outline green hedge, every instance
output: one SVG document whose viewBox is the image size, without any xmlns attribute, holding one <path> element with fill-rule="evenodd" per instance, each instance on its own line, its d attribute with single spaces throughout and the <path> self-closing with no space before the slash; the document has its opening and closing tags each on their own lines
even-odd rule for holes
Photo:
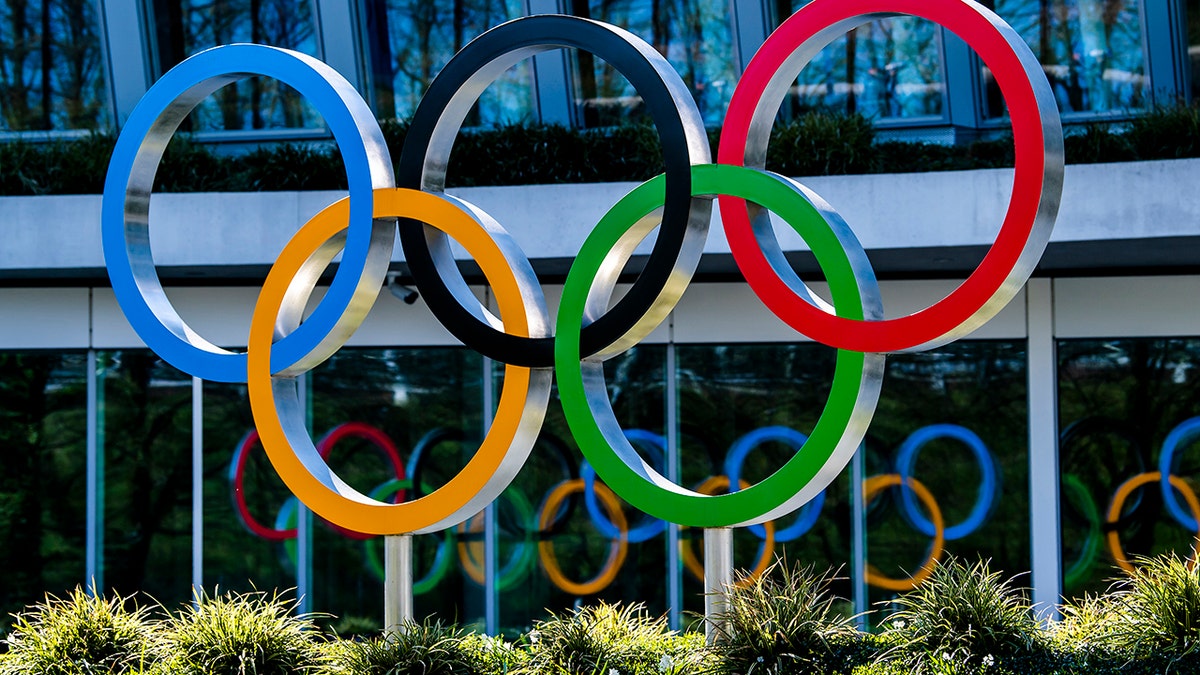
<svg viewBox="0 0 1200 675">
<path fill-rule="evenodd" d="M 661 171 L 662 156 L 656 132 L 648 125 L 632 125 L 603 130 L 578 130 L 555 126 L 514 125 L 462 133 L 455 145 L 448 177 L 450 186 L 547 184 L 646 180 Z M 859 115 L 811 113 L 774 127 L 767 157 L 767 168 L 789 176 L 803 176 L 975 169 L 1011 166 L 1014 159 L 1010 137 L 958 145 L 879 141 L 871 121 Z M 180 134 L 169 147 L 158 172 L 156 190 L 172 192 L 345 189 L 345 174 L 336 150 L 322 144 L 275 143 L 238 156 L 219 155 Z M 1067 162 L 1083 163 L 1200 157 L 1200 107 L 1180 105 L 1155 109 L 1122 124 L 1094 124 L 1069 128 L 1066 139 Z M 0 143 L 0 195 L 101 193 L 107 164 L 115 139 L 110 135 L 97 134 L 80 140 L 39 143 L 19 140 Z M 407 128 L 404 123 L 392 120 L 381 123 L 393 160 L 398 159 Z M 715 153 L 719 129 L 708 134 Z"/>
<path fill-rule="evenodd" d="M 1136 561 L 1137 573 L 1116 580 L 1110 593 L 1064 606 L 1065 619 L 1047 628 L 1034 621 L 1026 590 L 980 561 L 971 565 L 952 558 L 939 563 L 923 585 L 892 600 L 870 618 L 879 621 L 876 634 L 860 632 L 844 609 L 846 601 L 830 592 L 836 576 L 778 563 L 759 579 L 746 578 L 730 595 L 715 643 L 707 646 L 701 633 L 670 631 L 664 618 L 651 616 L 640 605 L 618 606 L 602 603 L 546 618 L 512 641 L 479 635 L 435 620 L 409 625 L 400 634 L 345 637 L 317 624 L 330 618 L 296 614 L 294 602 L 262 593 L 201 596 L 178 611 L 135 609 L 126 598 L 99 599 L 78 591 L 63 600 L 52 598 L 18 616 L 0 654 L 0 675 L 103 673 L 178 675 L 398 675 L 402 673 L 480 675 L 781 675 L 793 674 L 904 675 L 909 673 L 1023 675 L 1200 675 L 1200 571 L 1173 555 Z"/>
</svg>

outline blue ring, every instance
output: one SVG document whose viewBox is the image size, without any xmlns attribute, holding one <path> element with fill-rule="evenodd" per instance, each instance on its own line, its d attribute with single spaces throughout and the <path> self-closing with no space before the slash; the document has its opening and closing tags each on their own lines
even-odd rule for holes
<svg viewBox="0 0 1200 675">
<path fill-rule="evenodd" d="M 1194 532 L 1200 529 L 1196 519 L 1180 505 L 1169 482 L 1169 478 L 1173 473 L 1176 452 L 1179 448 L 1200 437 L 1200 417 L 1192 417 L 1180 423 L 1168 434 L 1163 444 L 1159 460 L 1159 470 L 1161 475 L 1160 484 L 1163 495 L 1163 501 L 1173 518 L 1189 531 Z"/>
<path fill-rule="evenodd" d="M 807 435 L 785 426 L 769 426 L 757 429 L 746 434 L 736 440 L 727 453 L 724 466 L 725 475 L 729 477 L 729 492 L 736 492 L 739 488 L 741 467 L 745 459 L 752 450 L 765 442 L 775 441 L 787 444 L 795 451 L 799 452 L 808 439 Z M 777 529 L 775 535 L 775 542 L 787 542 L 798 538 L 808 532 L 816 523 L 820 515 L 826 496 L 824 489 L 800 509 L 796 521 L 785 528 Z M 765 541 L 766 533 L 764 526 L 756 523 L 748 528 L 758 538 Z"/>
<path fill-rule="evenodd" d="M 171 365 L 191 375 L 212 381 L 234 383 L 246 382 L 246 354 L 196 347 L 164 324 L 148 305 L 144 293 L 163 293 L 155 270 L 138 270 L 152 276 L 152 286 L 142 290 L 127 248 L 125 211 L 127 187 L 138 160 L 156 156 L 159 162 L 166 144 L 146 143 L 148 134 L 160 131 L 178 111 L 180 99 L 195 106 L 203 96 L 220 87 L 254 74 L 274 78 L 294 88 L 311 102 L 332 132 L 345 164 L 350 198 L 350 211 L 345 248 L 329 289 L 310 316 L 299 327 L 272 347 L 272 372 L 279 372 L 307 356 L 328 336 L 349 305 L 368 262 L 373 232 L 373 188 L 394 186 L 394 180 L 379 126 L 367 104 L 334 69 L 305 54 L 263 45 L 237 44 L 209 49 L 193 55 L 166 73 L 150 88 L 131 113 L 116 142 L 107 173 L 102 204 L 102 247 L 113 291 L 130 324 L 147 346 Z"/>
<path fill-rule="evenodd" d="M 901 484 L 906 486 L 919 451 L 927 442 L 944 437 L 956 439 L 969 447 L 980 468 L 982 477 L 977 499 L 969 515 L 961 523 L 944 528 L 944 539 L 948 541 L 962 538 L 978 529 L 987 519 L 999 492 L 997 484 L 997 471 L 989 450 L 976 433 L 962 426 L 951 424 L 936 424 L 919 429 L 906 438 L 898 451 L 896 461 L 896 473 L 901 476 Z M 930 538 L 935 534 L 935 527 L 920 511 L 916 503 L 911 489 L 901 489 L 900 505 L 902 514 L 915 529 Z"/>
<path fill-rule="evenodd" d="M 595 494 L 595 469 L 585 460 L 580 466 L 580 475 L 584 482 L 585 506 L 594 525 L 601 534 L 610 539 L 618 539 L 623 535 L 601 510 Z M 656 451 L 660 459 L 660 465 L 654 468 L 663 471 L 666 461 L 666 439 L 661 435 L 643 429 L 630 429 L 624 431 L 625 437 L 633 444 L 641 444 L 643 448 Z M 655 518 L 650 518 L 628 530 L 624 535 L 628 543 L 641 543 L 657 536 L 666 530 L 666 521 Z"/>
</svg>

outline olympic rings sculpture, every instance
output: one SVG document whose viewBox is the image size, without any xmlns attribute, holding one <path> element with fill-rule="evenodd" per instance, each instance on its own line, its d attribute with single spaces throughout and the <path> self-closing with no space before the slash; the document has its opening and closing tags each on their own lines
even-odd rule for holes
<svg viewBox="0 0 1200 675">
<path fill-rule="evenodd" d="M 515 510 L 515 543 L 497 573 L 496 586 L 502 592 L 519 586 L 535 567 L 535 556 L 550 582 L 564 592 L 579 595 L 597 594 L 618 578 L 629 544 L 645 542 L 665 532 L 665 522 L 651 518 L 633 526 L 627 522 L 620 500 L 584 464 L 577 478 L 569 462 L 562 463 L 565 478 L 550 489 L 535 509 L 523 491 L 511 485 L 500 498 Z M 866 580 L 869 585 L 893 591 L 909 590 L 926 579 L 943 554 L 951 528 L 944 525 L 941 506 L 926 486 L 911 476 L 916 453 L 911 450 L 937 438 L 972 439 L 966 444 L 981 465 L 994 467 L 994 460 L 979 436 L 958 425 L 940 424 L 919 428 L 902 442 L 896 454 L 896 473 L 871 476 L 864 481 L 864 498 L 869 504 L 890 487 L 897 491 L 896 505 L 904 512 L 903 496 L 910 491 L 929 514 L 931 547 L 916 573 L 906 578 L 890 578 L 868 565 Z M 591 526 L 610 543 L 609 554 L 593 578 L 583 581 L 569 580 L 558 564 L 553 541 L 571 513 L 572 496 L 582 492 Z M 477 515 L 455 528 L 444 529 L 429 570 L 414 582 L 414 594 L 430 592 L 453 568 L 452 551 L 456 549 L 463 573 L 477 585 L 485 584 L 481 536 L 482 518 Z M 381 431 L 357 421 L 338 425 L 323 436 L 322 449 L 343 438 L 355 436 L 376 446 L 397 475 L 419 476 L 426 472 L 432 446 L 444 440 L 461 440 L 465 435 L 453 429 L 435 429 L 417 442 L 406 464 L 401 464 L 393 442 Z M 697 484 L 696 490 L 707 495 L 728 491 L 732 482 L 748 485 L 737 475 L 749 451 L 771 441 L 791 447 L 804 443 L 805 435 L 788 427 L 767 426 L 738 437 L 725 454 L 726 475 L 712 475 Z M 237 446 L 231 464 L 230 479 L 246 530 L 270 541 L 287 541 L 289 561 L 294 565 L 295 499 L 284 502 L 273 529 L 259 527 L 246 509 L 243 489 L 247 454 L 258 438 L 252 431 Z M 774 559 L 775 545 L 801 538 L 819 520 L 823 494 L 799 511 L 793 523 L 779 528 L 774 521 L 748 529 L 762 540 L 756 555 L 756 563 L 742 583 L 749 584 L 759 577 Z M 413 478 L 390 478 L 371 491 L 372 498 L 402 500 L 406 496 L 432 493 L 432 487 L 413 488 Z M 995 468 L 981 471 L 981 485 L 970 513 L 991 513 L 999 496 Z M 624 431 L 627 438 L 661 460 L 665 460 L 666 438 L 641 428 Z M 701 580 L 704 567 L 689 540 L 681 541 L 682 560 L 689 573 Z M 375 538 L 365 540 L 366 568 L 382 581 L 383 567 Z M 968 528 L 961 528 L 958 538 L 969 535 L 983 525 L 986 520 L 967 517 Z M 560 440 L 548 436 L 544 439 L 556 455 L 566 451 Z M 338 529 L 348 538 L 361 539 L 360 534 Z"/>
<path fill-rule="evenodd" d="M 1000 311 L 1030 275 L 1050 236 L 1062 191 L 1063 133 L 1050 87 L 1033 53 L 1011 27 L 975 0 L 814 0 L 781 24 L 754 56 L 734 90 L 714 165 L 700 116 L 681 78 L 648 43 L 619 28 L 573 16 L 528 16 L 494 27 L 465 46 L 436 77 L 414 113 L 395 175 L 381 132 L 367 104 L 336 71 L 308 55 L 249 43 L 218 47 L 193 55 L 160 78 L 131 113 L 117 141 L 106 179 L 102 208 L 102 243 L 113 290 L 134 331 L 163 359 L 190 375 L 218 382 L 246 382 L 256 427 L 268 457 L 291 492 L 326 521 L 365 535 L 437 532 L 464 522 L 497 498 L 523 465 L 536 439 L 556 376 L 567 421 L 590 466 L 616 494 L 649 516 L 687 526 L 707 528 L 764 524 L 809 503 L 840 473 L 865 435 L 879 395 L 885 352 L 932 348 L 968 334 Z M 791 83 L 822 47 L 859 24 L 899 12 L 946 26 L 973 47 L 995 77 L 1011 115 L 1016 161 L 1013 192 L 996 239 L 977 269 L 947 297 L 909 316 L 885 320 L 874 274 L 858 239 L 834 209 L 804 185 L 763 170 L 770 128 Z M 602 362 L 640 342 L 667 317 L 694 275 L 706 237 L 714 195 L 734 258 L 751 288 L 769 309 L 795 330 L 838 351 L 830 399 L 808 438 L 789 461 L 758 483 L 715 496 L 673 484 L 638 454 L 619 427 L 606 392 Z M 203 338 L 180 317 L 161 288 L 150 246 L 149 196 L 163 151 L 180 122 L 201 100 L 225 84 L 253 75 L 272 77 L 292 86 L 322 114 L 345 161 L 350 196 L 327 207 L 298 229 L 271 268 L 256 302 L 245 353 L 232 353 Z M 551 318 L 530 262 L 502 226 L 479 208 L 443 193 L 451 146 L 478 94 L 510 66 L 541 51 L 566 47 L 592 52 L 622 72 L 640 93 L 663 146 L 665 173 L 626 194 L 597 224 L 569 269 L 557 318 Z M 391 503 L 354 490 L 330 469 L 305 429 L 295 378 L 334 354 L 361 324 L 384 281 L 397 234 L 416 286 L 442 324 L 464 344 L 506 366 L 495 421 L 468 465 L 445 485 L 414 500 Z M 832 304 L 816 297 L 787 265 L 767 212 L 781 216 L 809 244 L 830 285 Z M 495 316 L 469 292 L 449 249 L 451 237 L 473 256 L 493 290 L 501 316 Z M 610 308 L 618 274 L 643 238 L 658 230 L 642 274 Z M 339 253 L 341 261 L 323 298 L 302 322 L 303 310 L 322 272 Z"/>
</svg>

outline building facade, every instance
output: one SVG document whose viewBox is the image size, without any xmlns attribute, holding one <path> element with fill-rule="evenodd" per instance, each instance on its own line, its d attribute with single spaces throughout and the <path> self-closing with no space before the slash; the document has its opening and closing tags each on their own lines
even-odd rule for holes
<svg viewBox="0 0 1200 675">
<path fill-rule="evenodd" d="M 778 558 L 844 569 L 841 591 L 860 610 L 901 593 L 930 558 L 983 556 L 1008 574 L 1026 573 L 1040 606 L 1105 588 L 1119 557 L 1191 549 L 1198 529 L 1191 485 L 1200 468 L 1193 442 L 1200 433 L 1200 323 L 1188 302 L 1200 288 L 1200 204 L 1188 187 L 1200 159 L 1068 166 L 1060 220 L 1035 277 L 997 318 L 964 340 L 927 352 L 889 356 L 881 401 L 862 451 L 838 480 L 795 516 L 735 533 L 736 563 L 750 570 Z M 124 319 L 105 277 L 97 195 L 0 197 L 0 221 L 9 235 L 0 253 L 0 416 L 1 610 L 82 584 L 185 603 L 194 589 L 297 588 L 309 610 L 382 620 L 381 544 L 324 524 L 291 499 L 255 442 L 245 386 L 197 381 L 156 358 Z M 461 45 L 490 26 L 529 13 L 568 12 L 618 24 L 648 40 L 681 72 L 707 125 L 719 127 L 738 75 L 772 29 L 805 2 L 682 0 L 664 2 L 267 0 L 239 2 L 46 0 L 0 5 L 0 141 L 39 142 L 119 127 L 152 82 L 184 57 L 214 45 L 248 40 L 292 48 L 325 60 L 352 82 L 382 119 L 408 116 L 431 79 Z M 768 475 L 804 441 L 829 397 L 836 352 L 803 339 L 773 316 L 740 279 L 716 222 L 697 277 L 668 321 L 646 341 L 606 364 L 612 404 L 633 443 L 678 483 L 717 491 Z M 417 615 L 434 613 L 495 632 L 525 627 L 546 612 L 596 600 L 640 601 L 680 625 L 702 607 L 698 533 L 652 521 L 578 479 L 588 473 L 554 402 L 528 464 L 493 508 L 452 532 L 417 538 Z M 485 432 L 502 382 L 502 367 L 459 345 L 402 283 L 406 267 L 397 250 L 397 274 L 349 345 L 302 379 L 311 432 L 335 470 L 359 490 L 398 499 L 439 486 L 461 467 Z M 1069 132 L 1195 97 L 1200 1 L 997 0 L 993 5 L 1041 59 Z M 871 22 L 828 46 L 795 83 L 780 115 L 822 108 L 858 112 L 873 119 L 881 137 L 950 143 L 1003 134 L 1006 110 L 986 70 L 963 41 L 928 22 L 900 16 Z M 909 314 L 945 296 L 979 263 L 998 230 L 1012 184 L 1010 170 L 800 178 L 840 211 L 872 257 L 888 317 Z M 217 345 L 244 348 L 259 281 L 295 228 L 340 195 L 325 192 L 154 195 L 151 245 L 169 297 L 189 323 Z M 613 70 L 587 55 L 555 50 L 524 61 L 485 92 L 468 125 L 535 123 L 602 128 L 639 118 L 640 97 Z M 633 184 L 474 187 L 457 192 L 508 227 L 542 275 L 553 311 L 564 271 L 593 225 Z M 184 124 L 193 139 L 233 152 L 265 141 L 327 142 L 320 117 L 292 91 L 268 81 L 243 80 L 208 98 Z M 797 271 L 818 282 L 822 274 L 803 240 L 782 240 Z M 889 486 L 895 474 L 915 477 L 926 493 Z M 468 265 L 463 274 L 487 303 L 489 292 Z"/>
</svg>

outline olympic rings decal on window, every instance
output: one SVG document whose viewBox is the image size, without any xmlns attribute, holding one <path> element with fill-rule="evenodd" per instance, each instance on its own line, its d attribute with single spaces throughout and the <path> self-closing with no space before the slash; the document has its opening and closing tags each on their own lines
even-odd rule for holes
<svg viewBox="0 0 1200 675">
<path fill-rule="evenodd" d="M 649 517 L 692 527 L 748 526 L 774 521 L 812 501 L 841 472 L 864 437 L 879 397 L 885 352 L 932 348 L 966 335 L 996 314 L 1020 290 L 1047 244 L 1061 197 L 1063 166 L 1062 128 L 1048 82 L 1032 51 L 1012 28 L 975 0 L 813 0 L 772 33 L 748 65 L 734 91 L 713 165 L 701 116 L 680 76 L 650 44 L 617 27 L 576 17 L 549 15 L 523 17 L 490 29 L 461 49 L 434 79 L 415 112 L 395 170 L 369 106 L 339 74 L 316 59 L 280 48 L 243 44 L 212 48 L 187 59 L 158 80 L 131 113 L 117 141 L 107 175 L 102 206 L 102 243 L 114 292 L 133 329 L 164 361 L 198 378 L 247 384 L 254 419 L 266 454 L 291 492 L 327 522 L 364 535 L 444 531 L 467 520 L 499 497 L 523 466 L 537 438 L 555 377 L 569 426 L 589 465 L 610 490 Z M 960 36 L 991 69 L 1011 115 L 1016 161 L 1013 191 L 995 241 L 976 270 L 950 295 L 909 316 L 885 319 L 874 273 L 858 238 L 832 207 L 804 185 L 763 170 L 770 127 L 793 80 L 820 48 L 860 24 L 897 13 L 926 18 Z M 639 455 L 618 424 L 606 393 L 602 362 L 638 344 L 668 316 L 695 274 L 707 235 L 714 196 L 733 256 L 752 290 L 774 314 L 798 332 L 838 350 L 830 397 L 814 428 L 792 457 L 762 481 L 715 496 L 676 485 Z M 149 196 L 164 147 L 184 117 L 215 89 L 252 74 L 275 78 L 293 87 L 323 115 L 346 166 L 349 194 L 301 225 L 272 266 L 257 299 L 245 354 L 230 352 L 204 339 L 181 318 L 163 292 L 150 248 Z M 477 207 L 443 193 L 451 147 L 465 116 L 482 90 L 510 66 L 539 52 L 560 47 L 592 52 L 617 68 L 639 92 L 662 143 L 665 171 L 619 200 L 595 226 L 569 269 L 557 317 L 551 317 L 529 260 L 500 224 Z M 383 283 L 397 235 L 418 290 L 441 323 L 464 344 L 506 366 L 495 420 L 468 464 L 443 486 L 413 500 L 383 501 L 354 489 L 332 471 L 306 431 L 295 378 L 333 355 L 363 322 Z M 787 266 L 767 214 L 779 216 L 809 244 L 829 283 L 832 303 L 820 298 Z M 496 299 L 499 318 L 470 293 L 448 246 L 453 238 L 476 260 Z M 638 244 L 657 229 L 646 264 L 627 293 L 610 305 L 619 272 Z M 341 260 L 326 293 L 308 318 L 300 319 L 319 276 L 339 253 Z M 414 474 L 410 490 L 421 492 L 421 480 Z"/>
<path fill-rule="evenodd" d="M 665 532 L 666 524 L 653 518 L 631 526 L 617 496 L 584 465 L 581 478 L 574 477 L 570 465 L 562 464 L 565 478 L 547 491 L 536 510 L 520 487 L 510 486 L 500 498 L 501 510 L 507 503 L 516 514 L 501 525 L 501 531 L 516 542 L 497 574 L 497 586 L 502 593 L 524 582 L 538 561 L 548 580 L 564 592 L 579 595 L 597 594 L 618 578 L 629 544 L 645 542 Z M 961 426 L 941 424 L 919 428 L 899 446 L 894 473 L 871 476 L 864 481 L 864 497 L 868 505 L 889 488 L 911 493 L 924 507 L 933 530 L 926 534 L 914 525 L 914 530 L 933 539 L 918 573 L 906 578 L 890 578 L 869 565 L 866 578 L 867 584 L 895 592 L 910 589 L 923 581 L 941 558 L 950 528 L 943 524 L 942 507 L 925 485 L 912 476 L 912 458 L 904 459 L 906 449 L 942 436 L 975 438 L 973 448 L 981 465 L 994 466 L 995 460 L 978 436 Z M 568 578 L 558 564 L 554 543 L 573 509 L 574 496 L 581 493 L 597 506 L 587 506 L 588 523 L 600 536 L 610 541 L 609 554 L 592 579 L 577 582 Z M 482 516 L 477 515 L 456 527 L 443 530 L 430 569 L 413 583 L 416 595 L 431 591 L 453 567 L 454 550 L 466 579 L 483 586 Z M 694 488 L 705 495 L 729 491 L 731 481 L 749 485 L 740 475 L 741 466 L 750 451 L 772 441 L 793 448 L 804 442 L 805 434 L 784 426 L 768 426 L 747 433 L 733 441 L 725 455 L 724 466 L 734 474 L 709 475 Z M 776 545 L 802 538 L 818 521 L 825 498 L 823 494 L 799 511 L 794 522 L 781 528 L 772 520 L 761 525 L 762 535 L 749 528 L 760 540 L 755 564 L 741 584 L 750 584 L 774 561 Z M 242 521 L 250 532 L 269 541 L 284 541 L 290 562 L 294 567 L 295 499 L 286 500 L 273 529 L 260 527 L 247 512 Z M 442 441 L 463 439 L 462 431 L 440 428 L 426 434 L 415 445 L 406 467 L 409 476 L 423 474 L 433 446 Z M 363 438 L 379 448 L 396 448 L 382 431 L 359 422 L 339 424 L 322 438 L 339 440 L 351 435 Z M 411 478 L 390 478 L 370 492 L 373 498 L 399 501 L 434 491 L 429 485 L 414 489 Z M 231 485 L 244 506 L 244 477 L 247 451 L 257 440 L 252 431 L 236 447 L 231 464 Z M 629 429 L 624 435 L 661 462 L 665 462 L 666 438 L 644 429 Z M 703 565 L 688 537 L 680 540 L 682 563 L 693 576 L 702 577 Z M 365 540 L 367 569 L 382 581 L 383 569 L 375 537 Z M 1000 495 L 995 469 L 982 480 L 992 481 L 992 488 L 981 486 L 979 492 L 991 500 L 984 513 L 989 515 Z M 400 465 L 399 454 L 389 450 L 382 453 L 395 471 Z M 566 457 L 560 440 L 552 439 L 547 445 L 560 457 Z M 987 521 L 972 519 L 969 535 Z M 362 539 L 356 532 L 338 530 L 347 538 Z M 901 463 L 907 461 L 911 464 L 901 472 Z M 903 515 L 902 501 L 895 500 Z M 980 510 L 977 501 L 970 512 Z"/>
</svg>

